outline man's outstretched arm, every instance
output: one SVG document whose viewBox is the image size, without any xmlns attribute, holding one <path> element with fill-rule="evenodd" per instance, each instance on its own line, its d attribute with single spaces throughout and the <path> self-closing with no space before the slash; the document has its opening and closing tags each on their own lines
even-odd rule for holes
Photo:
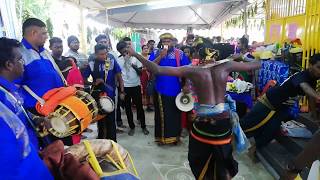
<svg viewBox="0 0 320 180">
<path fill-rule="evenodd" d="M 130 51 L 129 54 L 137 58 L 142 64 L 146 66 L 149 71 L 155 74 L 158 74 L 172 76 L 183 77 L 185 72 L 186 68 L 182 66 L 183 67 L 176 67 L 160 66 L 155 63 L 148 60 L 144 58 L 144 57 L 132 50 L 128 50 Z"/>
<path fill-rule="evenodd" d="M 320 93 L 316 92 L 316 90 L 311 87 L 308 83 L 304 82 L 300 84 L 301 89 L 305 92 L 305 94 L 311 98 L 313 98 L 314 99 L 316 103 L 320 103 Z"/>
<path fill-rule="evenodd" d="M 230 61 L 229 64 L 229 69 L 228 67 L 229 72 L 233 72 L 236 71 L 234 72 L 246 71 L 255 70 L 261 68 L 261 61 L 246 62 L 242 62 Z"/>
</svg>

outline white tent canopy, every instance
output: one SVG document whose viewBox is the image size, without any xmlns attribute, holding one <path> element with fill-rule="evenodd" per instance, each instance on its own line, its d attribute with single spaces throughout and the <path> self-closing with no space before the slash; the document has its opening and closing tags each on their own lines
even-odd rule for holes
<svg viewBox="0 0 320 180">
<path fill-rule="evenodd" d="M 191 27 L 195 29 L 208 29 L 218 25 L 224 20 L 233 15 L 231 14 L 237 12 L 244 6 L 247 1 L 243 0 L 160 0 L 93 0 L 80 0 L 80 5 L 89 9 L 89 13 L 88 17 L 90 17 L 114 27 L 152 28 L 157 29 L 187 29 L 187 27 Z"/>
</svg>

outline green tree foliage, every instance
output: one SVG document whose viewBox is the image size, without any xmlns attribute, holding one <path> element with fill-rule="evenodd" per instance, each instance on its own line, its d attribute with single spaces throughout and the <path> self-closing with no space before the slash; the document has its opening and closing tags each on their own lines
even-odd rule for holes
<svg viewBox="0 0 320 180">
<path fill-rule="evenodd" d="M 259 8 L 261 8 L 265 11 L 266 2 L 264 0 L 263 3 L 261 7 L 258 7 L 258 6 L 257 2 L 247 7 L 247 12 L 243 12 L 239 15 L 235 17 L 233 17 L 226 21 L 225 22 L 226 27 L 240 27 L 244 26 L 245 14 L 250 20 L 250 18 L 254 18 L 258 13 Z M 264 24 L 264 20 L 262 19 L 260 22 L 260 24 L 256 24 L 257 22 L 258 21 L 254 21 L 254 23 L 252 27 L 254 27 L 258 26 L 260 28 L 258 29 L 263 28 Z"/>
<path fill-rule="evenodd" d="M 16 0 L 16 8 L 17 16 L 21 22 L 24 22 L 26 19 L 34 17 L 39 19 L 46 23 L 48 31 L 49 36 L 52 37 L 53 33 L 53 27 L 49 12 L 50 12 L 51 4 L 49 0 Z"/>
<path fill-rule="evenodd" d="M 46 21 L 47 29 L 50 39 L 51 38 L 53 37 L 53 25 L 50 18 L 49 17 Z"/>
<path fill-rule="evenodd" d="M 121 28 L 113 28 L 111 31 L 112 36 L 116 38 L 115 39 L 119 40 L 125 37 L 130 35 L 130 31 L 125 30 L 127 29 Z"/>
</svg>

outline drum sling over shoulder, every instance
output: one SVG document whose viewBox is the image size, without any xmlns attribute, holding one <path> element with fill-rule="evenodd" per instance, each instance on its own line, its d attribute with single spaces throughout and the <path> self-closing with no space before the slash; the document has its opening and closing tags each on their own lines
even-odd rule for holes
<svg viewBox="0 0 320 180">
<path fill-rule="evenodd" d="M 29 88 L 25 88 L 34 98 L 38 100 L 35 107 L 38 113 L 48 118 L 49 123 L 50 121 L 50 126 L 47 127 L 50 133 L 57 137 L 65 137 L 69 136 L 73 134 L 78 134 L 88 127 L 91 122 L 97 117 L 98 111 L 97 105 L 94 99 L 87 93 L 82 91 L 78 91 L 75 87 L 71 86 L 69 87 L 64 87 L 52 89 L 45 93 L 42 98 L 38 96 Z"/>
<path fill-rule="evenodd" d="M 25 116 L 32 127 L 33 128 L 36 130 L 37 129 L 35 124 L 34 123 L 31 119 L 28 113 L 27 112 L 18 100 L 12 93 L 8 91 L 4 88 L 1 85 L 0 87 L 0 91 L 4 92 L 5 94 L 9 95 L 9 96 L 15 103 L 15 104 L 19 105 L 19 109 L 20 107 L 24 115 Z"/>
</svg>

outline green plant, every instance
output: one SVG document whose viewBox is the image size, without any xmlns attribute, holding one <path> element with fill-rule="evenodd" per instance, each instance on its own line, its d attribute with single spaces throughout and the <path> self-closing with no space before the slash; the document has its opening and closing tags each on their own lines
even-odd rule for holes
<svg viewBox="0 0 320 180">
<path fill-rule="evenodd" d="M 19 20 L 22 22 L 23 22 L 27 19 L 33 17 L 40 19 L 45 22 L 50 21 L 51 24 L 51 20 L 47 20 L 50 18 L 49 11 L 51 3 L 47 0 L 16 0 L 16 9 L 17 17 L 22 18 Z"/>
<path fill-rule="evenodd" d="M 260 30 L 265 26 L 265 22 L 263 18 L 260 23 L 259 30 Z"/>
<path fill-rule="evenodd" d="M 263 1 L 262 7 L 265 11 L 266 9 L 266 1 Z"/>
<path fill-rule="evenodd" d="M 53 25 L 50 18 L 49 17 L 46 21 L 47 29 L 50 39 L 51 38 L 53 37 Z"/>
<path fill-rule="evenodd" d="M 131 29 L 128 30 L 123 28 L 115 28 L 111 30 L 111 33 L 114 38 L 115 36 L 115 39 L 119 40 L 126 36 L 129 36 L 131 32 Z"/>
<path fill-rule="evenodd" d="M 258 12 L 258 6 L 256 1 L 254 8 L 254 13 L 257 14 Z"/>
</svg>

